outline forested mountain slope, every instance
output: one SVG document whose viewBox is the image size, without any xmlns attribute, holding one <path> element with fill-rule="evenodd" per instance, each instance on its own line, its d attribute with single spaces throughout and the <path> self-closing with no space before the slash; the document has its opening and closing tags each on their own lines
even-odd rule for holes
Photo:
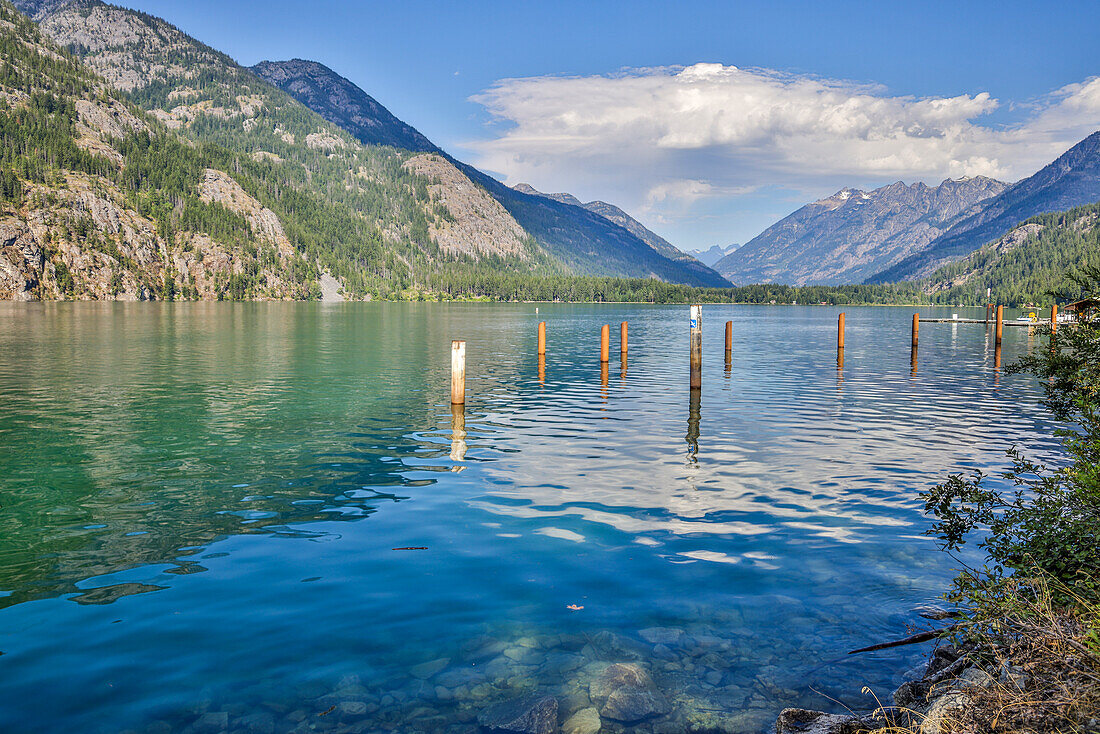
<svg viewBox="0 0 1100 734">
<path fill-rule="evenodd" d="M 375 99 L 351 82 L 318 62 L 299 59 L 279 62 L 264 61 L 250 68 L 258 76 L 289 93 L 312 110 L 324 109 L 329 113 L 326 118 L 365 144 L 384 145 L 411 151 L 441 153 L 440 149 L 417 130 L 396 117 Z"/>
<path fill-rule="evenodd" d="M 1002 236 L 1019 223 L 1038 214 L 1062 211 L 1100 200 L 1100 132 L 1096 132 L 1081 141 L 1057 159 L 1033 175 L 1014 184 L 997 196 L 984 203 L 978 212 L 957 222 L 924 250 L 873 276 L 867 282 L 878 283 L 922 278 L 947 262 L 957 259 Z"/>
<path fill-rule="evenodd" d="M 98 299 L 201 298 L 302 298 L 314 295 L 317 269 L 292 246 L 280 218 L 241 186 L 255 183 L 241 173 L 240 156 L 209 146 L 187 146 L 155 120 L 127 102 L 80 63 L 42 37 L 37 27 L 5 1 L 0 4 L 0 299 L 24 300 L 70 298 Z"/>
<path fill-rule="evenodd" d="M 921 284 L 922 290 L 940 303 L 987 303 L 987 287 L 991 292 L 988 302 L 1018 304 L 1051 302 L 1051 291 L 1057 291 L 1067 284 L 1066 273 L 1088 265 L 1100 267 L 1100 202 L 1062 212 L 1039 215 L 1018 225 L 1003 236 L 958 261 L 942 267 Z"/>
</svg>

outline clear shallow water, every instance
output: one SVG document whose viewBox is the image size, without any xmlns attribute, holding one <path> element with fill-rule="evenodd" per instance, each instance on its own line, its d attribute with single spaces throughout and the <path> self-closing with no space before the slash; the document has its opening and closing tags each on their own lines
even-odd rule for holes
<svg viewBox="0 0 1100 734">
<path fill-rule="evenodd" d="M 873 706 L 859 688 L 868 684 L 883 700 L 922 651 L 908 648 L 841 659 L 847 650 L 904 635 L 953 576 L 950 562 L 926 536 L 917 493 L 953 471 L 1004 468 L 1004 449 L 1024 440 L 1054 450 L 1033 380 L 995 371 L 991 339 L 982 325 L 923 324 L 917 370 L 909 362 L 909 308 L 848 308 L 844 370 L 836 369 L 836 308 L 704 306 L 704 388 L 694 401 L 687 386 L 687 307 L 539 305 L 520 305 L 284 304 L 2 304 L 0 319 L 0 731 L 478 731 L 476 715 L 487 706 L 532 690 L 557 696 L 561 719 L 589 704 L 589 683 L 608 662 L 627 661 L 648 670 L 673 709 L 628 731 L 764 731 L 783 706 Z M 467 406 L 458 417 L 447 403 L 451 338 L 468 340 Z M 1003 364 L 1041 343 L 1015 327 L 1005 329 Z M 538 319 L 548 320 L 549 355 L 540 381 L 533 336 Z M 598 360 L 598 331 L 612 323 L 612 363 L 604 383 Z M 623 374 L 615 324 L 630 321 L 630 356 Z M 731 370 L 723 365 L 722 328 L 735 321 Z M 927 313 L 981 317 L 985 312 L 955 308 Z"/>
</svg>

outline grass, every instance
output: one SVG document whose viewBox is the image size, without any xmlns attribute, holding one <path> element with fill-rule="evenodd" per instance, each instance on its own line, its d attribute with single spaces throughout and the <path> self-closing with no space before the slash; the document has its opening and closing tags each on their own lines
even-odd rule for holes
<svg viewBox="0 0 1100 734">
<path fill-rule="evenodd" d="M 958 649 L 964 653 L 963 667 L 984 671 L 989 677 L 971 673 L 972 683 L 960 684 L 953 670 L 939 682 L 931 676 L 928 697 L 905 708 L 878 705 L 868 726 L 852 729 L 890 734 L 1077 734 L 1100 731 L 1100 602 L 1093 586 L 1075 590 L 1043 577 L 1026 578 L 1015 576 L 984 587 L 983 593 L 972 595 L 973 604 L 951 634 Z M 951 704 L 926 705 L 945 694 L 952 695 Z"/>
</svg>

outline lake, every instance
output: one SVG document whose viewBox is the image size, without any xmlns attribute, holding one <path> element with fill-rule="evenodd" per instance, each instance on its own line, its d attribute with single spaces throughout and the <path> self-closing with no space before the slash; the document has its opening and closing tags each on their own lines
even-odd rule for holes
<svg viewBox="0 0 1100 734">
<path fill-rule="evenodd" d="M 559 720 L 604 704 L 599 682 L 615 662 L 643 672 L 658 704 L 639 721 L 602 720 L 604 731 L 766 731 L 782 707 L 874 707 L 864 684 L 884 700 L 928 649 L 916 646 L 847 657 L 848 650 L 905 636 L 948 585 L 955 564 L 928 538 L 919 493 L 953 472 L 1007 468 L 1006 449 L 1023 443 L 1048 459 L 1056 450 L 1035 380 L 995 369 L 991 333 L 981 324 L 923 324 L 916 368 L 910 361 L 910 308 L 848 308 L 844 366 L 837 369 L 835 307 L 705 305 L 702 390 L 689 391 L 687 306 L 523 304 L 59 303 L 0 306 L 0 732 L 291 732 L 479 732 L 478 716 L 494 705 L 534 691 L 555 697 Z M 463 411 L 449 406 L 450 340 L 467 341 L 467 402 Z M 1004 329 L 1003 366 L 1046 341 L 1015 327 Z M 534 340 L 539 319 L 548 324 L 548 354 L 541 378 Z M 601 374 L 598 330 L 612 324 L 611 363 Z M 984 309 L 924 309 L 930 315 L 984 318 Z M 619 361 L 618 323 L 630 321 L 629 359 Z M 734 342 L 728 370 L 722 347 L 724 321 L 733 320 Z"/>
</svg>

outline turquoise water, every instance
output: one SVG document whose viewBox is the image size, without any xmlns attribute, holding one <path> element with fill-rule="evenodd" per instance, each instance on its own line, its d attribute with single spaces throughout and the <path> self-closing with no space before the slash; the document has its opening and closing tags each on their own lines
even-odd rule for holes
<svg viewBox="0 0 1100 734">
<path fill-rule="evenodd" d="M 605 718 L 604 731 L 765 731 L 784 706 L 874 706 L 859 688 L 868 684 L 882 700 L 923 653 L 914 647 L 848 657 L 846 650 L 906 635 L 952 577 L 951 563 L 926 536 L 918 493 L 953 471 L 1005 468 L 1004 450 L 1019 442 L 1054 451 L 1035 381 L 995 370 L 991 337 L 982 325 L 923 324 L 916 371 L 910 361 L 909 309 L 848 307 L 844 369 L 837 369 L 835 307 L 704 306 L 704 388 L 693 397 L 687 385 L 687 307 L 534 305 L 288 304 L 1 304 L 0 329 L 0 732 L 222 731 L 477 732 L 480 711 L 531 690 L 556 697 L 561 720 L 592 704 L 590 683 L 611 662 L 628 662 L 648 672 L 671 706 L 668 713 L 628 727 Z M 453 412 L 448 400 L 450 339 L 467 339 L 467 406 Z M 1003 364 L 1042 342 L 1022 328 L 1006 328 Z M 548 321 L 549 352 L 541 380 L 533 336 L 539 319 Z M 604 377 L 598 359 L 599 327 L 612 323 L 611 366 Z M 619 359 L 617 324 L 630 321 L 630 354 L 624 371 Z M 724 365 L 721 335 L 727 318 L 735 322 L 732 361 Z M 954 308 L 927 313 L 982 317 L 985 311 Z"/>
</svg>

